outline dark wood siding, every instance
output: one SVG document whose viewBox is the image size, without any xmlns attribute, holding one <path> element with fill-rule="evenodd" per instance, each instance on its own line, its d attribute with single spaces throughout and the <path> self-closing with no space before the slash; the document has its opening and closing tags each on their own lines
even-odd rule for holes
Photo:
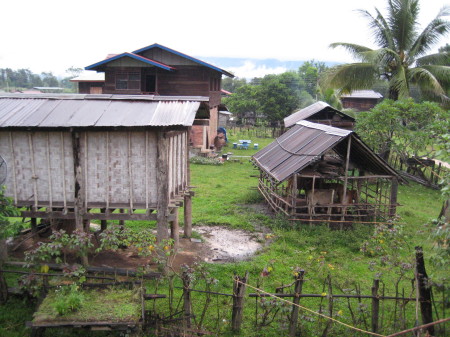
<svg viewBox="0 0 450 337">
<path fill-rule="evenodd" d="M 105 73 L 105 84 L 104 93 L 109 94 L 142 94 L 141 85 L 141 78 L 142 68 L 132 67 L 107 67 Z M 127 82 L 128 84 L 126 89 L 116 89 L 116 81 L 117 77 Z M 136 80 L 136 76 L 140 78 Z"/>
<path fill-rule="evenodd" d="M 102 82 L 79 82 L 78 85 L 78 93 L 83 94 L 91 94 L 93 90 L 92 88 L 95 88 L 94 91 L 102 91 L 101 93 L 103 92 L 102 90 L 104 86 L 104 83 Z"/>
<path fill-rule="evenodd" d="M 348 97 L 344 98 L 344 96 L 341 100 L 344 108 L 357 110 L 358 111 L 367 111 L 373 108 L 379 101 L 378 99 L 370 98 L 354 98 Z"/>
</svg>

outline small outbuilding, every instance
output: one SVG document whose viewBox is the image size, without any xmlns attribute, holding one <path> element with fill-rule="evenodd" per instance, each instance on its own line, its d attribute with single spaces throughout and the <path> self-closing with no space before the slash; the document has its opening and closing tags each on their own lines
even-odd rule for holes
<svg viewBox="0 0 450 337">
<path fill-rule="evenodd" d="M 384 222 L 395 216 L 397 204 L 397 191 L 400 175 L 376 154 L 352 131 L 301 120 L 277 139 L 252 157 L 253 162 L 260 172 L 258 189 L 273 210 L 297 220 L 313 223 L 323 222 L 344 224 L 357 222 L 362 223 Z"/>
<path fill-rule="evenodd" d="M 328 104 L 322 101 L 318 101 L 284 118 L 284 126 L 287 128 L 293 127 L 296 123 L 304 120 L 308 121 L 345 129 L 352 130 L 354 126 L 355 120 L 354 118 L 334 108 Z"/>
<path fill-rule="evenodd" d="M 348 109 L 352 109 L 358 111 L 367 111 L 371 109 L 376 105 L 383 99 L 383 95 L 379 93 L 372 90 L 356 90 L 348 94 L 341 95 L 341 101 L 344 108 Z"/>
<path fill-rule="evenodd" d="M 6 180 L 6 195 L 12 197 L 16 206 L 24 208 L 22 217 L 53 219 L 74 219 L 77 227 L 86 229 L 91 219 L 103 220 L 106 228 L 106 220 L 156 220 L 158 224 L 158 238 L 168 238 L 168 222 L 177 227 L 177 209 L 185 202 L 185 224 L 191 224 L 191 200 L 189 166 L 189 131 L 197 114 L 209 110 L 208 97 L 185 97 L 114 95 L 8 95 L 0 97 L 0 154 L 7 162 L 9 173 Z M 172 235 L 179 235 L 175 229 Z"/>
</svg>

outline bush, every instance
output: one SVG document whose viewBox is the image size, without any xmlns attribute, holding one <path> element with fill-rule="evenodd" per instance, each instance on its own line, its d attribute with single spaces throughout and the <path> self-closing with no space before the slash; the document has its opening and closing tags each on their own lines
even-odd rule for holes
<svg viewBox="0 0 450 337">
<path fill-rule="evenodd" d="M 60 316 L 62 316 L 75 311 L 81 308 L 83 304 L 84 300 L 84 296 L 79 290 L 78 285 L 74 284 L 67 287 L 62 287 L 56 290 L 55 295 L 55 300 L 53 304 L 53 307 Z"/>
<path fill-rule="evenodd" d="M 223 165 L 223 162 L 215 158 L 210 158 L 204 157 L 197 156 L 190 158 L 190 163 L 194 164 L 205 165 Z"/>
</svg>

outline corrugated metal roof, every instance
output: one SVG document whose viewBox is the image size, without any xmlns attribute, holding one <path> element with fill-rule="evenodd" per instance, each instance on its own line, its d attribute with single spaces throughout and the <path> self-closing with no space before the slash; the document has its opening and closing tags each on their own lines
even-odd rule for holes
<svg viewBox="0 0 450 337">
<path fill-rule="evenodd" d="M 273 142 L 253 156 L 253 160 L 256 165 L 280 182 L 285 180 L 295 173 L 300 171 L 318 160 L 327 151 L 333 148 L 340 156 L 345 157 L 347 149 L 347 141 L 343 141 L 351 137 L 356 140 L 351 142 L 350 159 L 353 163 L 369 172 L 382 175 L 393 175 L 398 176 L 394 170 L 359 139 L 354 132 L 320 124 L 305 121 L 301 121 Z"/>
<path fill-rule="evenodd" d="M 284 120 L 285 127 L 290 127 L 294 125 L 294 124 L 298 122 L 306 119 L 317 113 L 318 113 L 324 110 L 329 110 L 334 112 L 350 120 L 354 121 L 354 118 L 334 108 L 328 104 L 322 101 L 318 101 L 286 117 Z"/>
<path fill-rule="evenodd" d="M 357 90 L 353 91 L 349 94 L 341 95 L 342 98 L 370 98 L 375 99 L 384 98 L 382 97 L 384 96 L 379 93 L 372 90 Z"/>
<path fill-rule="evenodd" d="M 191 126 L 202 102 L 208 102 L 208 97 L 132 96 L 98 95 L 17 95 L 0 96 L 0 128 L 23 127 L 37 128 L 42 127 L 112 127 L 155 126 Z"/>
</svg>

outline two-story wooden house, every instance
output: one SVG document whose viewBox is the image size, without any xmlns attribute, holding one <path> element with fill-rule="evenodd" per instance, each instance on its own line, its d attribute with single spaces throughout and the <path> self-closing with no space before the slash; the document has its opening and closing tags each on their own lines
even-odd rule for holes
<svg viewBox="0 0 450 337">
<path fill-rule="evenodd" d="M 190 142 L 195 147 L 209 148 L 217 132 L 219 108 L 221 101 L 221 81 L 222 75 L 234 77 L 231 73 L 195 58 L 158 44 L 153 44 L 130 53 L 126 52 L 118 55 L 112 55 L 101 61 L 86 67 L 85 69 L 100 72 L 105 74 L 103 94 L 141 95 L 182 96 L 208 97 L 209 105 L 209 114 L 197 116 L 191 131 Z M 89 92 L 81 92 L 82 87 L 89 91 L 89 86 L 80 86 L 80 93 L 91 93 Z"/>
</svg>

